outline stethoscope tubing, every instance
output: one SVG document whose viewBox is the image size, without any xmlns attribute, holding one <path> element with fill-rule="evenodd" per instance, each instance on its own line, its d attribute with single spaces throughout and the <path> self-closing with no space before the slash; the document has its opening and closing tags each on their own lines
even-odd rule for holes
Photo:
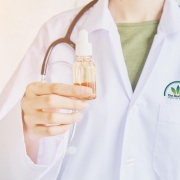
<svg viewBox="0 0 180 180">
<path fill-rule="evenodd" d="M 65 37 L 58 39 L 51 44 L 48 49 L 45 55 L 42 66 L 41 71 L 41 82 L 45 82 L 46 76 L 47 66 L 52 52 L 55 46 L 61 43 L 64 43 L 70 45 L 75 51 L 75 46 L 76 46 L 74 42 L 70 39 L 72 33 L 74 29 L 74 28 L 79 20 L 83 15 L 83 14 L 96 4 L 99 1 L 97 0 L 93 0 L 84 7 L 76 16 L 70 25 L 65 36 Z M 71 143 L 74 137 L 76 129 L 77 124 L 75 123 L 74 122 L 72 129 L 72 130 L 68 143 L 69 144 Z"/>
<path fill-rule="evenodd" d="M 83 8 L 76 16 L 70 25 L 65 36 L 65 37 L 59 39 L 53 42 L 49 47 L 45 55 L 42 66 L 41 70 L 41 74 L 44 78 L 45 77 L 47 68 L 47 64 L 48 64 L 51 53 L 55 46 L 61 43 L 65 43 L 69 45 L 75 50 L 75 46 L 76 46 L 74 42 L 70 39 L 72 33 L 74 29 L 74 28 L 79 20 L 83 15 L 86 11 L 88 11 L 91 7 L 98 2 L 98 0 L 94 0 L 92 1 Z"/>
</svg>

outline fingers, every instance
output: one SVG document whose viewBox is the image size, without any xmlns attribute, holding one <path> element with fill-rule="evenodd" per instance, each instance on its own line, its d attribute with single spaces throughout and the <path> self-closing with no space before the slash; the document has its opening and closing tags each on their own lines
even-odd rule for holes
<svg viewBox="0 0 180 180">
<path fill-rule="evenodd" d="M 27 115 L 24 117 L 25 121 L 25 123 L 29 124 L 29 126 L 34 127 L 32 126 L 43 125 L 49 125 L 47 124 L 56 125 L 69 125 L 79 121 L 82 119 L 83 115 L 79 113 L 72 113 L 67 114 L 59 113 L 51 113 L 39 111 L 37 111 L 37 112 L 31 115 Z"/>
<path fill-rule="evenodd" d="M 39 125 L 29 131 L 30 134 L 32 134 L 36 135 L 36 137 L 40 138 L 39 137 L 54 136 L 65 133 L 70 127 L 70 125 L 66 125 L 54 126 L 47 126 Z"/>
<path fill-rule="evenodd" d="M 37 96 L 53 94 L 60 95 L 60 96 L 73 97 L 80 99 L 82 99 L 86 97 L 89 97 L 92 93 L 92 89 L 88 87 L 82 86 L 78 86 L 65 84 L 57 83 L 48 83 L 36 82 L 28 85 L 26 89 L 26 96 L 33 96 L 37 95 Z"/>
<path fill-rule="evenodd" d="M 88 103 L 85 101 L 65 97 L 56 95 L 46 95 L 42 96 L 39 96 L 27 99 L 23 102 L 23 106 L 27 112 L 31 110 L 28 108 L 32 107 L 39 110 L 42 109 L 60 109 L 77 110 L 84 110 L 88 108 Z"/>
<path fill-rule="evenodd" d="M 41 137 L 48 136 L 52 136 L 63 133 L 68 130 L 69 126 L 74 123 L 80 120 L 83 116 L 79 113 L 74 113 L 68 114 L 58 113 L 58 109 L 73 110 L 83 110 L 87 109 L 88 103 L 82 99 L 84 99 L 92 94 L 92 89 L 87 87 L 70 85 L 64 84 L 57 84 L 59 83 L 54 84 L 37 82 L 36 83 L 32 83 L 27 86 L 24 99 L 22 100 L 22 104 L 24 127 L 24 131 L 39 135 Z M 54 125 L 52 126 L 46 126 L 48 125 Z"/>
</svg>

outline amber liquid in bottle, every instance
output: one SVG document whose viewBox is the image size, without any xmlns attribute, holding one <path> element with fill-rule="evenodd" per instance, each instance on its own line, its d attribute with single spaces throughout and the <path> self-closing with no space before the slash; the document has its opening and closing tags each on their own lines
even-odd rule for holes
<svg viewBox="0 0 180 180">
<path fill-rule="evenodd" d="M 91 61 L 92 57 L 91 56 L 83 57 L 77 56 L 76 59 L 76 61 L 73 67 L 73 81 L 74 85 L 84 86 L 89 87 L 92 89 L 92 95 L 88 97 L 84 99 L 86 100 L 92 100 L 96 98 L 96 69 L 95 64 Z"/>
</svg>

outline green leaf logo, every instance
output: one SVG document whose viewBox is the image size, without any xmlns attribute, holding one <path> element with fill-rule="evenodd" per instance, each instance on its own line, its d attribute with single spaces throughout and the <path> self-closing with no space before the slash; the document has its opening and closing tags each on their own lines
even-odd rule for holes
<svg viewBox="0 0 180 180">
<path fill-rule="evenodd" d="M 176 92 L 179 96 L 180 92 L 180 89 L 179 84 L 176 89 Z"/>
<path fill-rule="evenodd" d="M 174 94 L 175 95 L 176 95 L 176 91 L 172 86 L 171 89 Z"/>
<path fill-rule="evenodd" d="M 171 86 L 171 91 L 172 91 L 174 95 L 180 95 L 180 86 L 178 85 L 176 89 L 176 90 L 172 87 Z"/>
</svg>

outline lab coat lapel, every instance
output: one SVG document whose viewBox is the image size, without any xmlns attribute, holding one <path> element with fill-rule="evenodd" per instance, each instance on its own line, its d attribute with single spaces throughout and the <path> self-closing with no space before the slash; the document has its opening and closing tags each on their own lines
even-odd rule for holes
<svg viewBox="0 0 180 180">
<path fill-rule="evenodd" d="M 124 58 L 119 34 L 117 30 L 116 24 L 114 23 L 110 32 L 110 37 L 111 43 L 112 53 L 114 54 L 115 58 L 115 62 L 111 62 L 114 63 L 116 63 L 120 79 L 121 77 L 123 84 L 123 85 L 125 89 L 127 95 L 130 100 L 131 98 L 133 93 L 132 91 L 132 87 L 129 78 L 127 69 Z"/>
<path fill-rule="evenodd" d="M 176 17 L 180 10 L 175 0 L 166 0 L 165 3 L 163 13 L 158 29 L 158 33 L 155 37 L 153 44 L 143 70 L 140 78 L 135 90 L 134 94 L 132 93 L 132 89 L 128 75 L 127 68 L 125 63 L 123 54 L 120 40 L 117 28 L 111 15 L 108 8 L 108 0 L 99 0 L 95 6 L 94 6 L 90 12 L 84 27 L 90 33 L 94 31 L 102 29 L 108 31 L 110 36 L 112 52 L 115 57 L 115 61 L 111 61 L 117 65 L 119 76 L 122 79 L 123 85 L 128 96 L 131 101 L 131 106 L 134 104 L 141 92 L 147 82 L 149 77 L 152 72 L 154 67 L 160 56 L 163 51 L 163 46 L 166 34 L 174 32 L 180 29 L 179 17 L 180 16 Z"/>
<path fill-rule="evenodd" d="M 157 61 L 158 61 L 163 57 L 160 55 L 163 55 L 163 48 L 165 41 L 165 35 L 163 34 L 157 34 L 154 39 L 154 41 L 150 51 L 144 67 L 140 77 L 138 83 L 136 87 L 133 95 L 131 101 L 129 108 L 131 108 L 136 101 L 148 81 L 148 79 L 150 76 L 155 66 Z"/>
<path fill-rule="evenodd" d="M 149 78 L 157 62 L 164 58 L 165 51 L 164 46 L 166 42 L 166 36 L 168 36 L 170 34 L 180 31 L 180 22 L 179 24 L 180 16 L 180 9 L 176 1 L 172 0 L 166 0 L 164 6 L 163 13 L 158 27 L 158 31 L 157 34 L 154 39 L 151 49 L 148 56 L 144 67 L 137 85 L 134 93 L 132 97 L 129 109 L 131 108 L 136 101 L 138 97 L 139 97 Z"/>
<path fill-rule="evenodd" d="M 108 0 L 99 0 L 95 6 L 91 10 L 87 19 L 85 23 L 84 28 L 85 29 L 90 33 L 91 33 L 97 30 L 104 30 L 109 32 L 110 41 L 111 43 L 108 47 L 112 49 L 112 53 L 114 57 L 114 58 L 111 63 L 115 63 L 117 70 L 117 74 L 121 79 L 123 83 L 124 89 L 129 99 L 131 98 L 132 94 L 132 89 L 128 75 L 126 66 L 123 55 L 120 39 L 116 24 L 115 23 L 108 8 Z"/>
<path fill-rule="evenodd" d="M 112 23 L 113 22 L 108 7 L 108 0 L 98 0 L 98 1 L 94 6 L 91 10 L 90 8 L 89 14 L 85 22 L 84 23 L 84 29 L 88 31 L 89 33 L 93 32 L 97 30 L 104 30 L 109 31 Z"/>
</svg>

